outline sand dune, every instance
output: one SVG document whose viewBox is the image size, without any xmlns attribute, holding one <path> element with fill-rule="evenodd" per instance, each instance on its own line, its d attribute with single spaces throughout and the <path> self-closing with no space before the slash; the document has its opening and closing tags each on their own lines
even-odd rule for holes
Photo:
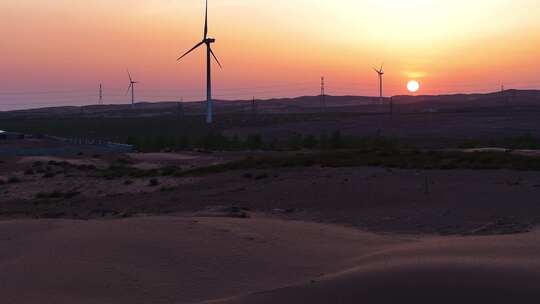
<svg viewBox="0 0 540 304">
<path fill-rule="evenodd" d="M 82 221 L 52 220 L 0 222 L 0 291 L 3 303 L 131 303 L 187 303 L 252 293 L 270 288 L 278 288 L 300 283 L 314 277 L 348 268 L 352 258 L 403 241 L 343 228 L 309 223 L 254 219 L 161 217 L 157 218 L 136 218 L 113 221 Z"/>
<path fill-rule="evenodd" d="M 404 245 L 397 245 L 389 250 L 360 258 L 356 262 L 360 265 L 345 271 L 299 285 L 216 302 L 215 303 L 385 303 L 535 303 L 540 295 L 540 262 L 538 256 L 540 249 L 538 242 L 539 232 L 534 232 L 526 235 L 497 237 L 467 238 L 435 238 Z"/>
<path fill-rule="evenodd" d="M 416 303 L 460 303 L 507 302 L 524 303 L 540 294 L 540 263 L 536 261 L 540 251 L 539 232 L 508 236 L 463 238 L 459 237 L 446 238 L 438 237 L 413 238 L 391 235 L 378 235 L 338 226 L 260 218 L 242 219 L 222 218 L 152 217 L 111 221 L 27 220 L 0 222 L 0 292 L 5 303 L 205 303 L 209 301 L 220 303 L 387 303 L 414 299 Z"/>
<path fill-rule="evenodd" d="M 457 262 L 451 260 L 432 260 L 422 263 L 399 263 L 359 270 L 356 272 L 319 282 L 257 294 L 238 299 L 216 303 L 345 303 L 534 303 L 538 300 L 540 276 L 537 268 L 533 270 L 524 265 L 512 262 L 491 261 L 463 263 Z"/>
</svg>

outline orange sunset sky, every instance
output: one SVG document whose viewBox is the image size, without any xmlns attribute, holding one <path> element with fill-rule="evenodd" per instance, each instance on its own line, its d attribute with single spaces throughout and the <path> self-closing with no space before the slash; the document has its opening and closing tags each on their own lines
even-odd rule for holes
<svg viewBox="0 0 540 304">
<path fill-rule="evenodd" d="M 221 72 L 214 66 L 214 94 L 217 99 L 231 99 L 281 97 L 319 94 L 320 75 L 326 77 L 328 94 L 376 95 L 378 88 L 377 76 L 371 67 L 385 63 L 385 95 L 406 94 L 406 82 L 416 78 L 421 84 L 420 94 L 496 91 L 503 82 L 507 88 L 540 88 L 540 7 L 536 0 L 209 0 L 210 35 L 218 40 L 213 48 L 225 67 Z M 1 0 L 0 8 L 0 110 L 56 105 L 96 104 L 98 83 L 103 83 L 106 103 L 124 103 L 129 99 L 125 94 L 128 83 L 126 67 L 140 83 L 137 88 L 137 101 L 203 100 L 205 96 L 204 52 L 201 48 L 177 64 L 176 58 L 202 39 L 204 0 L 149 0 L 145 1 L 109 0 L 78 1 L 70 0 Z"/>
</svg>

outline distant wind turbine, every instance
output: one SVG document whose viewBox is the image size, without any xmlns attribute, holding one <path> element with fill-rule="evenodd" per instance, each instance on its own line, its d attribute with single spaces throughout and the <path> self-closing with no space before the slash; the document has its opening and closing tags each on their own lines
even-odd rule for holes
<svg viewBox="0 0 540 304">
<path fill-rule="evenodd" d="M 102 85 L 100 82 L 99 89 L 99 100 L 98 104 L 101 105 L 103 104 L 103 92 Z"/>
<path fill-rule="evenodd" d="M 208 0 L 206 0 L 205 19 L 203 38 L 202 41 L 197 44 L 191 49 L 178 58 L 177 61 L 181 60 L 183 58 L 196 49 L 204 44 L 206 45 L 207 49 L 206 60 L 207 58 L 207 118 L 206 120 L 209 125 L 213 122 L 213 109 L 212 92 L 211 63 L 211 56 L 215 59 L 220 68 L 222 67 L 218 59 L 214 53 L 211 48 L 211 44 L 217 41 L 213 38 L 208 37 Z"/>
<path fill-rule="evenodd" d="M 385 74 L 383 70 L 383 65 L 382 63 L 380 69 L 375 68 L 375 67 L 373 68 L 376 73 L 378 74 L 380 87 L 379 86 L 380 92 L 380 104 L 384 103 L 383 102 L 383 75 Z"/>
<path fill-rule="evenodd" d="M 135 88 L 135 84 L 139 83 L 135 81 L 134 81 L 128 69 L 127 71 L 129 79 L 129 86 L 127 90 L 126 95 L 128 94 L 131 89 L 131 101 L 132 107 L 134 107 L 135 101 L 135 94 L 134 92 Z"/>
</svg>

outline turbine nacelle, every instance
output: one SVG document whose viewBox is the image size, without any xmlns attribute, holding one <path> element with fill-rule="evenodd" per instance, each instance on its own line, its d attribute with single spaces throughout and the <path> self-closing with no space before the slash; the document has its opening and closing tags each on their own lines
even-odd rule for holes
<svg viewBox="0 0 540 304">
<path fill-rule="evenodd" d="M 373 66 L 373 70 L 381 76 L 383 76 L 385 74 L 383 70 L 383 68 L 384 64 L 381 64 L 381 67 L 378 69 L 374 67 Z"/>
<path fill-rule="evenodd" d="M 373 67 L 373 69 L 378 75 L 379 80 L 380 102 L 382 105 L 383 99 L 383 75 L 385 74 L 383 70 L 384 63 L 383 65 L 382 63 L 379 69 Z"/>
<path fill-rule="evenodd" d="M 129 70 L 127 70 L 127 72 L 129 79 L 129 84 L 126 94 L 127 95 L 131 89 L 132 91 L 133 94 L 134 85 L 138 83 L 139 82 L 134 81 L 132 77 L 132 75 L 131 75 Z"/>
<path fill-rule="evenodd" d="M 216 41 L 216 39 L 212 38 L 207 38 L 203 40 L 205 42 L 203 43 L 210 44 L 215 43 Z"/>
</svg>

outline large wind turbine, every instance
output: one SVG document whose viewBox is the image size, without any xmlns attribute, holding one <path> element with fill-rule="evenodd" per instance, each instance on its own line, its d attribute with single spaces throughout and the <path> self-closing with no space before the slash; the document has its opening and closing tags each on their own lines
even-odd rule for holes
<svg viewBox="0 0 540 304">
<path fill-rule="evenodd" d="M 128 94 L 131 89 L 131 101 L 132 107 L 134 106 L 135 102 L 135 94 L 134 92 L 135 88 L 135 84 L 137 84 L 137 82 L 133 80 L 133 79 L 129 71 L 129 70 L 127 71 L 129 78 L 129 86 L 127 90 L 126 95 Z"/>
<path fill-rule="evenodd" d="M 380 69 L 373 68 L 376 73 L 378 74 L 380 87 L 380 104 L 384 103 L 383 102 L 383 75 L 385 74 L 383 70 L 383 65 L 382 63 Z"/>
<path fill-rule="evenodd" d="M 207 61 L 207 118 L 206 120 L 209 125 L 213 122 L 213 112 L 212 89 L 211 82 L 212 84 L 211 73 L 211 56 L 215 59 L 220 68 L 222 68 L 221 64 L 214 53 L 211 48 L 211 44 L 217 41 L 213 38 L 208 37 L 208 0 L 206 0 L 205 17 L 203 40 L 197 44 L 191 49 L 185 53 L 180 57 L 176 60 L 178 61 L 196 49 L 204 44 L 206 45 L 207 51 L 206 57 Z"/>
</svg>

